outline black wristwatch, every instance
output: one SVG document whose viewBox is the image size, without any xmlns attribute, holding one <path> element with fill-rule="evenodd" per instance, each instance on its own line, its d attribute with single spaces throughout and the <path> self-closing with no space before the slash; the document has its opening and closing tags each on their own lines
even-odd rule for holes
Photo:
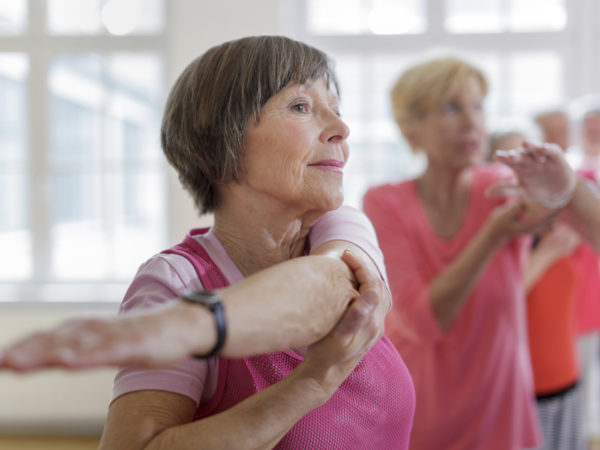
<svg viewBox="0 0 600 450">
<path fill-rule="evenodd" d="M 211 311 L 215 320 L 217 336 L 217 340 L 215 346 L 206 355 L 195 355 L 196 358 L 204 359 L 216 355 L 223 346 L 226 338 L 226 322 L 223 304 L 221 299 L 218 294 L 210 291 L 186 291 L 180 298 L 185 301 L 201 305 L 205 307 Z"/>
</svg>

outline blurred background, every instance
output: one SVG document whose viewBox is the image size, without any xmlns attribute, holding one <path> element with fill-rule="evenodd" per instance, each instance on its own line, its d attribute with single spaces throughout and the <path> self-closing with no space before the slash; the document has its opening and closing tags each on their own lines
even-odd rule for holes
<svg viewBox="0 0 600 450">
<path fill-rule="evenodd" d="M 600 1 L 589 0 L 218 0 L 0 0 L 0 295 L 0 343 L 5 343 L 30 330 L 45 327 L 74 314 L 113 314 L 138 266 L 155 252 L 180 241 L 189 228 L 210 222 L 210 217 L 199 217 L 162 155 L 159 143 L 160 120 L 167 91 L 187 63 L 211 46 L 233 38 L 256 34 L 283 34 L 311 43 L 334 56 L 342 88 L 342 113 L 350 128 L 351 158 L 346 170 L 346 202 L 359 207 L 363 192 L 372 184 L 412 176 L 422 169 L 422 161 L 410 153 L 391 119 L 388 97 L 390 87 L 403 68 L 423 58 L 451 52 L 473 61 L 487 73 L 492 87 L 486 105 L 491 129 L 506 127 L 528 128 L 534 114 L 541 109 L 564 105 L 575 98 L 600 91 Z M 110 398 L 113 370 L 97 370 L 73 375 L 55 371 L 21 377 L 0 373 L 0 435 L 43 435 L 91 436 L 68 447 L 64 442 L 56 448 L 94 448 Z"/>
</svg>

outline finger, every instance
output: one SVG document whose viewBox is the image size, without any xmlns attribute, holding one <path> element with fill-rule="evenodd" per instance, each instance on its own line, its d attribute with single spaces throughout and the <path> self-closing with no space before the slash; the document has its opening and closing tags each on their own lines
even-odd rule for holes
<svg viewBox="0 0 600 450">
<path fill-rule="evenodd" d="M 550 159 L 554 157 L 555 148 L 554 150 L 553 145 L 554 144 L 527 142 L 524 147 L 531 156 L 531 158 L 535 165 L 539 168 L 544 166 Z"/>
<path fill-rule="evenodd" d="M 80 356 L 85 354 L 86 350 L 82 344 L 82 340 L 74 340 L 70 338 L 68 333 L 53 331 L 48 331 L 35 334 L 21 341 L 6 349 L 4 357 L 5 365 L 15 370 L 23 372 L 30 371 L 44 367 L 66 367 L 72 365 Z"/>
<path fill-rule="evenodd" d="M 497 150 L 494 155 L 494 160 L 504 163 L 511 166 L 514 164 L 518 164 L 522 158 L 522 154 L 516 149 L 512 149 L 510 150 Z"/>
<path fill-rule="evenodd" d="M 31 357 L 31 353 L 26 351 L 21 351 L 9 348 L 4 352 L 3 363 L 3 367 L 20 372 L 26 372 L 40 366 L 40 358 Z M 45 365 L 45 361 L 41 361 L 41 365 Z"/>
<path fill-rule="evenodd" d="M 361 260 L 354 255 L 350 250 L 345 250 L 342 255 L 341 259 L 349 266 L 351 270 L 356 271 L 362 266 L 362 264 Z"/>
<path fill-rule="evenodd" d="M 353 272 L 358 282 L 359 286 L 362 286 L 371 282 L 376 278 L 363 259 L 359 258 L 353 253 L 348 250 L 345 250 L 341 258 L 348 266 Z"/>
<path fill-rule="evenodd" d="M 496 160 L 505 164 L 512 168 L 518 172 L 526 172 L 535 169 L 540 162 L 544 162 L 548 158 L 540 153 L 539 152 L 542 145 L 530 141 L 521 148 L 503 151 L 498 153 Z"/>
<path fill-rule="evenodd" d="M 357 332 L 363 325 L 367 323 L 377 304 L 377 299 L 375 293 L 371 291 L 367 291 L 355 299 L 348 308 L 338 324 L 333 331 L 340 334 L 351 335 Z"/>
</svg>

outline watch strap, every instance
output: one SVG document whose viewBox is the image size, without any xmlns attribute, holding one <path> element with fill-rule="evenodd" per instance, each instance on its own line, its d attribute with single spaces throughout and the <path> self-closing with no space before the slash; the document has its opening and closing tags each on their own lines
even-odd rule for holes
<svg viewBox="0 0 600 450">
<path fill-rule="evenodd" d="M 222 300 L 218 294 L 210 291 L 187 291 L 181 297 L 181 299 L 187 302 L 203 306 L 211 312 L 215 321 L 217 338 L 214 346 L 209 352 L 203 355 L 194 355 L 195 358 L 204 359 L 217 355 L 222 348 L 226 340 L 227 328 L 224 308 Z"/>
</svg>

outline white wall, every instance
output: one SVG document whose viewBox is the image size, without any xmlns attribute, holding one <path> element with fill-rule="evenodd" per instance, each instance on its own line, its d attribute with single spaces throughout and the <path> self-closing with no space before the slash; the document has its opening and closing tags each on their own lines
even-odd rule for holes
<svg viewBox="0 0 600 450">
<path fill-rule="evenodd" d="M 22 375 L 7 373 L 0 373 L 0 433 L 11 434 L 100 434 L 110 398 L 115 369 L 99 369 L 85 372 L 67 372 L 60 370 L 54 370 Z M 117 306 L 113 304 L 87 306 L 63 304 L 38 304 L 33 302 L 21 305 L 13 305 L 5 304 L 0 306 L 0 343 L 8 343 L 29 332 L 50 327 L 73 315 L 115 314 Z"/>
<path fill-rule="evenodd" d="M 102 428 L 111 391 L 115 369 L 103 369 L 75 373 L 53 370 L 31 375 L 0 374 L 0 433 L 81 434 L 97 434 Z M 278 32 L 278 0 L 165 0 L 167 7 L 167 80 L 170 87 L 181 70 L 195 57 L 213 45 L 245 35 L 262 34 L 274 34 Z M 48 327 L 67 317 L 80 314 L 115 314 L 118 305 L 35 304 L 36 299 L 32 299 L 32 304 L 0 304 L 0 345 L 5 344 L 30 331 Z M 172 243 L 180 241 L 189 228 L 206 223 L 210 218 L 199 219 L 186 193 L 180 187 L 176 177 L 173 173 L 170 181 L 169 238 Z"/>
</svg>

